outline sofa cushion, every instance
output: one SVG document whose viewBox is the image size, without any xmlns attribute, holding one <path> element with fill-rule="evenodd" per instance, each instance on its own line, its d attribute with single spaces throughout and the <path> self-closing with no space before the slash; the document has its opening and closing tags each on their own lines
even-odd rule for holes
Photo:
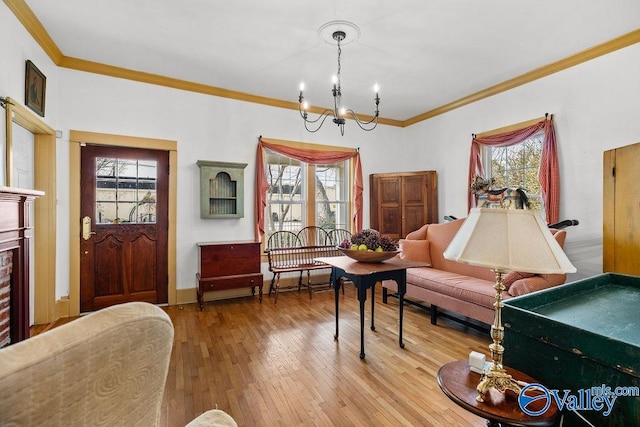
<svg viewBox="0 0 640 427">
<path fill-rule="evenodd" d="M 406 239 L 413 240 L 425 240 L 426 238 L 428 228 L 430 224 L 425 224 L 417 230 L 411 232 L 407 234 Z"/>
<path fill-rule="evenodd" d="M 431 243 L 427 240 L 415 240 L 399 239 L 399 248 L 401 251 L 399 258 L 424 263 L 431 267 L 432 265 L 429 249 Z"/>
<path fill-rule="evenodd" d="M 495 282 L 436 269 L 418 268 L 409 268 L 407 271 L 407 282 L 414 286 L 418 286 L 449 296 L 486 307 L 492 307 L 495 300 L 495 293 L 494 286 Z M 506 299 L 510 297 L 505 291 L 503 294 Z"/>
<path fill-rule="evenodd" d="M 506 289 L 510 289 L 509 288 L 515 281 L 526 278 L 532 277 L 536 274 L 530 273 L 514 271 L 509 271 L 504 275 L 503 279 L 503 283 Z"/>
</svg>

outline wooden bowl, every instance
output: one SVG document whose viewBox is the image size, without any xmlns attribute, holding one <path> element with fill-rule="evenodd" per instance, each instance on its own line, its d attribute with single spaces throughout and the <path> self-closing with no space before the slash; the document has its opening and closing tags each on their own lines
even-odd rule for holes
<svg viewBox="0 0 640 427">
<path fill-rule="evenodd" d="M 339 247 L 337 248 L 345 255 L 355 260 L 360 262 L 375 263 L 382 262 L 398 255 L 400 251 L 377 252 L 373 251 L 364 251 L 347 249 Z"/>
</svg>

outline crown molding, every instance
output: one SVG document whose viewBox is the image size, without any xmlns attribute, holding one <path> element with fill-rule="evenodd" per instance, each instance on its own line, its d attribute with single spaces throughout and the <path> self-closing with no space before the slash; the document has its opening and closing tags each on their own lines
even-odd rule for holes
<svg viewBox="0 0 640 427">
<path fill-rule="evenodd" d="M 128 69 L 71 57 L 64 56 L 58 65 L 62 67 L 86 72 L 131 80 L 209 95 L 237 100 L 286 109 L 299 110 L 298 102 L 286 101 L 208 85 L 140 71 Z M 395 126 L 401 126 L 401 120 L 379 118 L 378 123 Z M 320 107 L 312 106 L 307 111 L 322 113 L 325 109 Z M 357 115 L 363 120 L 370 120 L 373 116 Z"/>
<path fill-rule="evenodd" d="M 2 0 L 9 8 L 57 66 L 66 68 L 163 86 L 220 97 L 298 111 L 298 103 L 271 98 L 178 79 L 65 56 L 51 38 L 46 30 L 24 0 Z M 405 120 L 379 117 L 378 122 L 389 126 L 406 127 L 531 82 L 620 49 L 640 42 L 640 28 L 613 39 L 500 83 Z M 308 111 L 319 114 L 326 109 L 322 107 L 310 106 Z M 371 120 L 373 116 L 357 114 L 364 120 Z"/>
<path fill-rule="evenodd" d="M 454 101 L 404 121 L 402 127 L 406 127 L 489 97 L 542 78 L 612 52 L 634 44 L 640 42 L 640 29 L 638 29 L 570 56 L 541 67 L 516 77 Z"/>
<path fill-rule="evenodd" d="M 44 27 L 24 0 L 3 0 L 6 5 L 14 14 L 35 40 L 56 65 L 59 65 L 64 55 L 50 36 Z"/>
</svg>

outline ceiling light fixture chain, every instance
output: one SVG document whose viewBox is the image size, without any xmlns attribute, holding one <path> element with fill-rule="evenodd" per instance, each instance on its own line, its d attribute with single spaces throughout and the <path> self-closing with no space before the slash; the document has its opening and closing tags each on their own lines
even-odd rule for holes
<svg viewBox="0 0 640 427">
<path fill-rule="evenodd" d="M 341 81 L 341 57 L 342 49 L 340 44 L 342 40 L 344 40 L 345 35 L 343 32 L 342 34 L 334 33 L 334 38 L 336 39 L 338 51 L 337 66 L 337 77 L 338 89 L 340 89 Z M 337 38 L 336 34 L 338 34 Z"/>
<path fill-rule="evenodd" d="M 309 115 L 307 111 L 308 105 L 304 97 L 304 83 L 300 83 L 299 104 L 299 112 L 304 121 L 305 129 L 310 132 L 317 132 L 323 125 L 327 117 L 332 116 L 332 121 L 339 127 L 341 135 L 344 135 L 344 126 L 348 117 L 355 121 L 362 130 L 371 131 L 377 126 L 379 114 L 379 105 L 380 99 L 378 93 L 378 84 L 374 85 L 375 99 L 375 112 L 371 120 L 367 121 L 360 120 L 356 113 L 351 109 L 347 109 L 342 105 L 341 80 L 341 60 L 342 48 L 341 44 L 347 37 L 346 31 L 337 30 L 332 33 L 332 37 L 336 43 L 338 52 L 337 63 L 337 73 L 333 78 L 332 94 L 334 99 L 334 110 L 326 109 L 315 119 L 309 119 Z M 329 24 L 325 24 L 321 29 L 325 28 Z M 308 126 L 311 124 L 316 126 Z"/>
</svg>

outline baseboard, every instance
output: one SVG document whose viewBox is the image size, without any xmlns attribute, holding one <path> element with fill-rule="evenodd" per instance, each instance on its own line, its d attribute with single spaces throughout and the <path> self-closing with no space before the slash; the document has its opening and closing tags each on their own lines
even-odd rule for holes
<svg viewBox="0 0 640 427">
<path fill-rule="evenodd" d="M 214 301 L 242 297 L 252 296 L 251 287 L 212 292 L 206 292 L 203 298 L 205 302 L 210 301 Z M 190 288 L 185 288 L 177 289 L 177 305 L 184 304 L 197 303 L 197 291 L 195 286 Z M 295 273 L 288 275 L 291 277 L 280 277 L 279 292 L 294 290 L 298 290 L 299 277 L 299 273 Z M 329 274 L 311 274 L 311 280 L 312 286 L 317 285 L 325 284 L 329 283 Z M 265 298 L 268 296 L 271 279 L 271 275 L 269 272 L 263 283 L 263 293 Z M 304 273 L 302 279 L 304 285 L 307 280 L 306 273 Z M 256 297 L 258 290 L 256 289 Z"/>
<path fill-rule="evenodd" d="M 249 288 L 233 289 L 214 292 L 206 292 L 204 296 L 204 301 L 213 301 L 239 297 L 252 296 L 251 289 L 249 286 Z M 177 289 L 177 305 L 196 303 L 197 301 L 197 291 L 196 287 L 189 288 Z"/>
<path fill-rule="evenodd" d="M 55 302 L 55 320 L 66 317 L 70 317 L 70 301 L 68 297 L 65 297 L 60 299 Z"/>
</svg>

